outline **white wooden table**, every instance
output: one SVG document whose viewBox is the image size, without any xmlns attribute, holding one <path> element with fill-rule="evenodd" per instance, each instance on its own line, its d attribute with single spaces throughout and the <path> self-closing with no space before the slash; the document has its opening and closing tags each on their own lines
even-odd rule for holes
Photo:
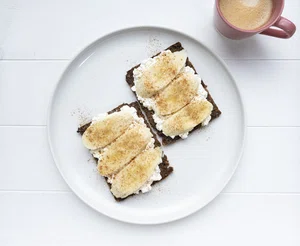
<svg viewBox="0 0 300 246">
<path fill-rule="evenodd" d="M 214 29 L 212 23 L 213 0 L 191 0 L 179 1 L 173 0 L 129 1 L 105 0 L 48 0 L 0 0 L 0 245 L 109 245 L 152 245 L 195 245 L 300 245 L 300 95 L 300 31 L 291 40 L 281 40 L 260 35 L 244 41 L 231 41 L 219 36 Z M 233 179 L 222 193 L 212 203 L 192 216 L 172 223 L 154 226 L 140 226 L 118 222 L 95 212 L 78 199 L 66 185 L 56 168 L 48 148 L 46 129 L 46 116 L 49 99 L 61 73 L 72 57 L 90 42 L 111 31 L 136 25 L 154 25 L 172 28 L 189 34 L 207 45 L 225 60 L 236 79 L 244 100 L 248 119 L 248 136 L 243 158 Z M 300 0 L 287 0 L 284 15 L 300 26 Z"/>
</svg>

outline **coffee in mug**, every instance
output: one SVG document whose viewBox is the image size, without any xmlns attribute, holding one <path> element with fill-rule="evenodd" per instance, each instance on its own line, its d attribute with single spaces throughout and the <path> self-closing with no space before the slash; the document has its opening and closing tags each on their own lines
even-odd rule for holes
<svg viewBox="0 0 300 246">
<path fill-rule="evenodd" d="M 273 6 L 273 0 L 220 0 L 219 3 L 220 9 L 224 17 L 229 23 L 238 28 L 246 30 L 253 30 L 261 27 L 267 23 L 272 16 Z"/>
<path fill-rule="evenodd" d="M 293 36 L 296 31 L 296 27 L 294 23 L 281 15 L 283 11 L 285 0 L 215 0 L 214 17 L 214 23 L 218 32 L 224 36 L 231 39 L 244 39 L 255 35 L 260 34 L 287 39 Z"/>
</svg>

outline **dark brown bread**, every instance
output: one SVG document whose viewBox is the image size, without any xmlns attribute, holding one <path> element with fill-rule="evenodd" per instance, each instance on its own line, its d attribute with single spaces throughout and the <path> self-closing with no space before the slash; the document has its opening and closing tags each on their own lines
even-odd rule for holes
<svg viewBox="0 0 300 246">
<path fill-rule="evenodd" d="M 155 147 L 160 147 L 161 145 L 157 138 L 155 133 L 152 130 L 150 126 L 142 112 L 138 103 L 134 102 L 129 104 L 125 103 L 120 105 L 114 109 L 108 112 L 108 114 L 109 114 L 120 111 L 121 108 L 126 105 L 132 107 L 133 107 L 137 110 L 137 114 L 138 116 L 143 118 L 147 126 L 151 131 L 155 140 L 155 144 L 154 142 Z M 162 163 L 160 165 L 159 163 L 160 172 L 162 179 L 158 181 L 153 182 L 153 184 L 157 183 L 169 176 L 173 171 L 173 166 L 172 168 L 169 164 L 168 158 L 165 154 L 162 159 Z M 82 135 L 90 125 L 92 123 L 90 122 L 78 128 L 76 131 Z M 121 201 L 129 197 L 131 196 L 126 197 L 126 198 L 122 199 L 114 197 L 116 201 Z M 111 184 L 107 182 L 107 178 L 105 178 L 109 188 L 111 188 Z M 99 159 L 95 158 L 94 158 L 97 164 L 98 160 Z"/>
<path fill-rule="evenodd" d="M 162 139 L 162 143 L 163 145 L 167 145 L 177 141 L 177 140 L 182 139 L 178 136 L 177 136 L 173 139 L 163 134 L 162 131 L 158 131 L 156 128 L 156 125 L 153 118 L 154 111 L 150 110 L 145 107 L 140 103 L 140 105 L 142 109 L 147 117 L 150 124 L 151 124 L 152 128 L 156 129 L 157 133 Z M 211 116 L 211 121 L 220 116 L 221 112 L 211 96 L 207 88 L 207 84 L 206 86 L 203 81 L 201 81 L 202 85 L 204 88 L 208 93 L 208 95 L 207 100 L 211 103 L 213 104 L 213 110 Z M 126 77 L 126 81 L 130 87 L 134 86 L 133 70 L 138 67 L 140 66 L 140 64 L 136 66 L 127 71 Z M 182 50 L 183 48 L 180 42 L 178 42 L 165 49 L 167 50 L 171 50 L 169 51 L 174 52 Z M 186 66 L 192 67 L 197 74 L 196 70 L 191 62 L 187 58 L 186 65 Z M 192 132 L 202 127 L 200 123 L 190 132 Z M 161 53 L 159 53 L 152 57 L 154 57 L 160 54 Z M 134 91 L 135 96 L 137 97 L 136 93 Z"/>
</svg>

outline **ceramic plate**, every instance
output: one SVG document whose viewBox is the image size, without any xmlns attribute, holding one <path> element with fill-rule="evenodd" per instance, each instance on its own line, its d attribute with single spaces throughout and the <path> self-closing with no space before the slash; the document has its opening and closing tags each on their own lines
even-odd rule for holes
<svg viewBox="0 0 300 246">
<path fill-rule="evenodd" d="M 90 206 L 101 213 L 118 220 L 134 223 L 145 224 L 154 224 L 167 222 L 179 219 L 189 215 L 205 206 L 220 193 L 232 176 L 238 164 L 242 152 L 245 134 L 245 117 L 242 101 L 234 79 L 223 62 L 216 55 L 200 42 L 182 33 L 162 28 L 152 27 L 136 27 L 115 32 L 97 40 L 82 51 L 72 60 L 61 77 L 56 88 L 51 101 L 48 117 L 48 134 L 50 146 L 55 162 L 61 174 L 74 193 Z M 110 192 L 104 180 L 97 172 L 95 162 L 82 144 L 80 135 L 76 131 L 79 125 L 90 120 L 92 116 L 108 111 L 122 103 L 135 101 L 135 97 L 125 81 L 126 71 L 177 41 L 181 41 L 197 71 L 206 84 L 222 113 L 221 117 L 215 120 L 204 129 L 195 131 L 185 140 L 163 148 L 175 172 L 165 180 L 153 186 L 152 192 L 131 197 L 122 202 L 116 202 Z"/>
</svg>

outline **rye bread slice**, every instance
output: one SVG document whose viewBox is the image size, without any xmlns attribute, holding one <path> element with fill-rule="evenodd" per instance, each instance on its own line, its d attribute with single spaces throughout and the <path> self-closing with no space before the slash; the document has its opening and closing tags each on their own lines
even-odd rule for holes
<svg viewBox="0 0 300 246">
<path fill-rule="evenodd" d="M 124 103 L 115 108 L 108 112 L 108 114 L 109 114 L 120 111 L 120 109 L 124 106 L 134 107 L 137 111 L 138 116 L 143 118 L 145 123 L 150 130 L 153 135 L 154 140 L 155 138 L 155 144 L 154 142 L 155 147 L 160 147 L 161 145 L 156 136 L 156 135 L 151 128 L 147 120 L 142 112 L 138 103 L 139 102 L 133 102 L 128 104 Z M 162 179 L 158 181 L 153 181 L 152 185 L 161 181 L 170 175 L 173 171 L 173 167 L 170 166 L 169 163 L 168 159 L 166 155 L 163 155 L 162 161 L 163 162 L 159 164 L 160 172 Z M 81 136 L 85 132 L 88 127 L 90 126 L 91 122 L 90 122 L 83 125 L 77 129 L 77 131 Z M 116 201 L 122 201 L 135 194 L 133 194 L 123 199 L 114 197 Z M 107 185 L 108 183 L 109 188 L 111 188 L 111 184 L 107 182 L 107 178 L 105 178 Z M 97 165 L 98 159 L 94 158 Z"/>
<path fill-rule="evenodd" d="M 157 130 L 156 125 L 153 118 L 154 111 L 150 110 L 145 107 L 140 103 L 139 103 L 147 118 L 152 127 L 152 128 L 156 129 L 157 133 L 162 139 L 162 143 L 163 145 L 167 145 L 176 142 L 176 141 L 182 139 L 178 136 L 177 135 L 174 139 L 165 135 L 164 135 L 162 131 Z M 208 93 L 207 99 L 213 106 L 213 110 L 211 114 L 211 122 L 215 119 L 220 116 L 221 112 L 216 104 L 213 99 L 207 88 L 207 86 L 202 79 L 201 83 L 203 87 Z M 133 71 L 136 68 L 140 66 L 140 64 L 136 66 L 127 71 L 126 77 L 126 81 L 130 87 L 134 86 L 134 82 Z M 164 50 L 169 50 L 172 52 L 180 51 L 180 50 L 184 49 L 179 41 L 166 49 Z M 197 72 L 193 65 L 189 60 L 189 58 L 187 58 L 186 65 L 194 69 L 194 70 L 197 75 Z M 190 133 L 202 127 L 201 123 L 193 129 Z M 152 58 L 160 54 L 161 53 L 159 53 L 152 57 Z M 136 97 L 137 98 L 136 92 L 133 91 Z"/>
</svg>

